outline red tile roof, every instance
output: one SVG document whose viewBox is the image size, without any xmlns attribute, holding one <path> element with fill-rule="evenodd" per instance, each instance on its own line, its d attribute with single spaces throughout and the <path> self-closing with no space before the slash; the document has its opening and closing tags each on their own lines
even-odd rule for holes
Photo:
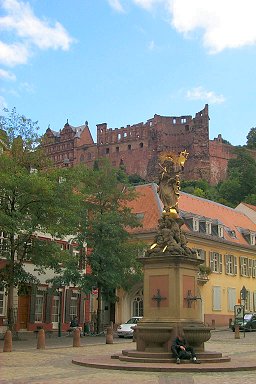
<svg viewBox="0 0 256 384">
<path fill-rule="evenodd" d="M 228 241 L 240 244 L 249 245 L 241 233 L 240 229 L 251 231 L 256 233 L 256 225 L 244 214 L 234 209 L 212 201 L 181 192 L 180 198 L 178 204 L 181 215 L 191 213 L 191 216 L 206 219 L 213 220 L 224 226 L 224 238 Z M 157 191 L 157 185 L 153 183 L 134 187 L 138 194 L 137 198 L 128 204 L 130 208 L 132 208 L 133 212 L 142 216 L 141 223 L 142 223 L 142 227 L 134 229 L 130 232 L 134 233 L 154 231 L 157 229 L 158 224 L 158 220 L 161 216 L 162 208 L 162 203 L 159 198 Z M 231 231 L 235 231 L 236 237 L 229 236 L 228 230 Z M 191 231 L 185 224 L 182 228 L 186 231 Z"/>
</svg>

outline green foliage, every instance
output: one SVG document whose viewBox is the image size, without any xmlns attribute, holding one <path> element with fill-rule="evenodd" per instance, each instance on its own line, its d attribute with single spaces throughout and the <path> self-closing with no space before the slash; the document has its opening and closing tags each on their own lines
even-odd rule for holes
<svg viewBox="0 0 256 384">
<path fill-rule="evenodd" d="M 133 175 L 129 175 L 128 178 L 130 184 L 135 185 L 145 184 L 146 182 L 140 175 L 136 174 L 131 174 Z"/>
<path fill-rule="evenodd" d="M 251 128 L 247 136 L 246 135 L 247 141 L 247 147 L 250 149 L 256 149 L 256 128 L 254 127 L 252 128 Z"/>
<path fill-rule="evenodd" d="M 7 133 L 8 150 L 0 156 L 0 231 L 5 234 L 4 246 L 0 248 L 0 257 L 6 259 L 6 265 L 1 271 L 2 282 L 9 289 L 24 283 L 24 281 L 35 283 L 33 276 L 27 272 L 24 266 L 27 261 L 32 262 L 39 273 L 43 273 L 46 267 L 60 272 L 60 264 L 64 265 L 67 260 L 71 258 L 71 254 L 62 251 L 59 245 L 51 240 L 71 234 L 77 228 L 80 215 L 80 196 L 74 192 L 74 184 L 73 171 L 68 169 L 54 169 L 44 168 L 47 163 L 44 159 L 42 151 L 34 149 L 38 136 L 34 131 L 32 122 L 23 116 L 18 116 L 15 109 L 8 118 L 1 117 L 1 126 L 5 128 Z M 35 235 L 40 233 L 43 237 L 45 232 L 50 237 L 49 241 L 42 241 Z M 67 181 L 59 183 L 60 178 Z"/>
</svg>

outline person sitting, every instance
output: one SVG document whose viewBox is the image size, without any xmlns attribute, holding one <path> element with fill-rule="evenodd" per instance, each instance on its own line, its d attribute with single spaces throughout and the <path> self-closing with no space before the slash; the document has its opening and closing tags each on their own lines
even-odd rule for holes
<svg viewBox="0 0 256 384">
<path fill-rule="evenodd" d="M 171 350 L 173 354 L 176 359 L 176 363 L 179 365 L 182 359 L 187 360 L 192 360 L 193 364 L 194 363 L 200 364 L 199 363 L 195 354 L 194 351 L 193 347 L 189 346 L 183 334 L 178 334 L 173 343 L 171 347 Z"/>
<path fill-rule="evenodd" d="M 78 317 L 76 316 L 71 320 L 70 325 L 70 329 L 75 330 L 75 329 L 79 329 L 81 334 L 82 334 L 82 327 L 79 326 Z"/>
</svg>

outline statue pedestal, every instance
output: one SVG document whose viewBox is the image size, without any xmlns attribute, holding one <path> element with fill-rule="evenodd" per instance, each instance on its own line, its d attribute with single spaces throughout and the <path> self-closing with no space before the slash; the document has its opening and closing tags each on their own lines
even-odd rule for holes
<svg viewBox="0 0 256 384">
<path fill-rule="evenodd" d="M 204 351 L 204 342 L 210 339 L 210 328 L 204 325 L 201 318 L 201 300 L 197 295 L 197 281 L 198 267 L 202 262 L 193 255 L 189 256 L 177 254 L 164 253 L 157 255 L 141 258 L 144 268 L 144 317 L 138 324 L 136 328 L 136 333 L 137 351 L 170 351 L 172 342 L 178 332 L 183 331 L 189 344 L 194 347 L 196 351 Z"/>
</svg>

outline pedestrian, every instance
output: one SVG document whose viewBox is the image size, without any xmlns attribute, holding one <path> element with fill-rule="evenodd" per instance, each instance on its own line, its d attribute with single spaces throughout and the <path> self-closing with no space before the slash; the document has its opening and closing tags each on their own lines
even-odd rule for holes
<svg viewBox="0 0 256 384">
<path fill-rule="evenodd" d="M 178 333 L 177 337 L 175 338 L 171 347 L 171 352 L 172 350 L 173 355 L 176 359 L 176 363 L 180 365 L 181 360 L 190 360 L 194 363 L 199 364 L 200 362 L 198 361 L 195 353 L 193 347 L 189 346 L 185 338 L 183 333 Z"/>
</svg>

